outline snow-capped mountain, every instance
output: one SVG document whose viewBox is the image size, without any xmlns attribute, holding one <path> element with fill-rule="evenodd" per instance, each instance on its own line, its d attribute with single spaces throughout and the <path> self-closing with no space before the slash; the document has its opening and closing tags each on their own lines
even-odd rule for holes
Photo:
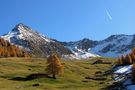
<svg viewBox="0 0 135 90">
<path fill-rule="evenodd" d="M 104 40 L 98 42 L 98 44 L 94 47 L 89 50 L 89 52 L 93 53 L 92 52 L 97 54 L 101 56 L 110 57 L 118 57 L 118 55 L 125 54 L 129 53 L 131 49 L 135 47 L 134 41 L 135 39 L 134 35 L 113 35 Z"/>
<path fill-rule="evenodd" d="M 37 32 L 31 28 L 21 23 L 17 25 L 9 32 L 9 33 L 2 36 L 1 37 L 10 42 L 22 48 L 24 48 L 35 56 L 40 56 L 44 57 L 49 55 L 54 52 L 58 53 L 58 54 L 63 56 L 64 58 L 71 59 L 85 59 L 91 57 L 103 56 L 108 57 L 117 57 L 118 55 L 130 53 L 129 52 L 134 46 L 135 48 L 135 35 L 122 35 L 124 34 L 118 35 L 113 35 L 104 40 L 98 41 L 94 41 L 87 38 L 82 39 L 82 40 L 71 42 L 61 42 L 54 39 L 51 39 Z"/>
<path fill-rule="evenodd" d="M 35 31 L 29 27 L 21 23 L 17 25 L 16 25 L 14 29 L 7 34 L 6 34 L 3 36 L 1 37 L 10 42 L 11 42 L 11 43 L 19 46 L 26 49 L 26 50 L 30 52 L 35 56 L 39 56 L 42 57 L 40 56 L 44 57 L 51 54 L 51 53 L 56 52 L 61 55 L 64 54 L 64 55 L 71 54 L 73 53 L 67 48 L 66 48 L 60 43 L 55 40 L 48 38 L 41 34 Z"/>
<path fill-rule="evenodd" d="M 91 57 L 99 57 L 99 55 L 88 52 L 88 50 L 96 45 L 97 45 L 98 42 L 97 41 L 93 41 L 86 38 L 82 39 L 84 40 L 81 40 L 73 42 L 63 42 L 64 46 L 68 48 L 72 51 L 73 54 L 74 52 L 74 55 L 70 55 L 70 57 L 72 57 L 76 59 L 85 59 Z"/>
<path fill-rule="evenodd" d="M 82 40 L 74 42 L 70 42 L 63 44 L 71 50 L 73 50 L 75 52 L 79 52 L 81 49 L 81 51 L 90 53 L 94 55 L 94 56 L 98 56 L 99 54 L 99 56 L 110 57 L 118 57 L 118 55 L 126 54 L 130 52 L 131 49 L 135 47 L 135 35 L 126 35 L 123 34 L 119 35 L 113 35 L 104 40 L 98 41 L 93 41 L 86 38 Z"/>
</svg>

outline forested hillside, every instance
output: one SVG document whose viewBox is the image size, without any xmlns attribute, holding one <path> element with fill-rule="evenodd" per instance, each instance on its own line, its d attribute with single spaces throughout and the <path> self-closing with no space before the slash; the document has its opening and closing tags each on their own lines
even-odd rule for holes
<svg viewBox="0 0 135 90">
<path fill-rule="evenodd" d="M 18 47 L 14 45 L 13 45 L 7 41 L 3 40 L 5 39 L 0 38 L 0 57 L 28 57 L 31 55 L 29 54 L 23 50 Z"/>
</svg>

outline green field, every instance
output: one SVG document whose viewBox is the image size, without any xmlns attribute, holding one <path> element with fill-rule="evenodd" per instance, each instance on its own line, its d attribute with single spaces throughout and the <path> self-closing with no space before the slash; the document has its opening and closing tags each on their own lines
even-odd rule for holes
<svg viewBox="0 0 135 90">
<path fill-rule="evenodd" d="M 0 61 L 0 90 L 99 90 L 108 86 L 110 81 L 111 81 L 111 76 L 99 75 L 94 74 L 97 72 L 104 72 L 110 69 L 112 65 L 115 60 L 113 59 L 106 58 L 102 58 L 105 61 L 113 63 L 111 64 L 96 64 L 92 65 L 93 62 L 95 62 L 95 60 L 102 59 L 100 58 L 95 58 L 87 60 L 66 60 L 68 61 L 63 60 L 61 61 L 64 65 L 64 74 L 62 77 L 58 77 L 56 80 L 51 78 L 39 78 L 31 80 L 23 81 L 25 80 L 21 80 L 15 79 L 17 80 L 11 80 L 16 77 L 25 78 L 31 74 L 45 73 L 46 63 L 46 59 L 40 58 L 33 58 L 29 59 L 23 58 L 1 58 Z M 104 80 L 97 80 L 89 79 L 85 79 L 85 77 L 98 78 L 104 78 Z M 32 86 L 35 84 L 39 84 L 39 86 Z"/>
</svg>

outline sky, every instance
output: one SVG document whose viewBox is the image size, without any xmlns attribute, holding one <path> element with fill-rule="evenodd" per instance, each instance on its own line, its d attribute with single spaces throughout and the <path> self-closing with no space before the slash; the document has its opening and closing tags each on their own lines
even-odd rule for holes
<svg viewBox="0 0 135 90">
<path fill-rule="evenodd" d="M 102 40 L 113 34 L 126 34 L 130 35 L 135 34 L 135 0 L 0 0 L 0 35 L 6 34 L 7 33 L 13 29 L 16 24 L 21 23 L 31 27 L 35 30 L 41 33 L 50 38 L 52 38 L 56 39 L 60 41 L 74 41 L 79 40 L 84 38 L 88 38 L 94 40 Z"/>
</svg>

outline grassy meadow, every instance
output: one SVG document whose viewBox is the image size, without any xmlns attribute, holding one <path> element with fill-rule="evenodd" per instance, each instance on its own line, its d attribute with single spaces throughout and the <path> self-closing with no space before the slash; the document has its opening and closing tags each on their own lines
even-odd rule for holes
<svg viewBox="0 0 135 90">
<path fill-rule="evenodd" d="M 104 88 L 109 85 L 109 83 L 111 80 L 111 76 L 100 75 L 104 72 L 110 69 L 113 64 L 115 60 L 116 59 L 104 58 L 95 58 L 87 60 L 62 60 L 61 62 L 63 63 L 64 67 L 64 72 L 63 76 L 56 78 L 58 79 L 46 78 L 38 78 L 31 80 L 23 81 L 25 80 L 14 80 L 12 79 L 17 77 L 24 78 L 32 74 L 36 74 L 45 73 L 46 63 L 46 59 L 40 58 L 17 58 L 0 58 L 0 90 L 99 90 Z M 102 60 L 107 62 L 111 62 L 111 64 L 91 64 L 94 62 L 99 59 L 103 59 Z M 96 80 L 97 77 L 101 78 L 101 80 Z M 86 77 L 91 78 L 95 78 L 93 79 L 86 79 Z M 34 86 L 34 84 L 39 84 L 38 86 Z"/>
</svg>

